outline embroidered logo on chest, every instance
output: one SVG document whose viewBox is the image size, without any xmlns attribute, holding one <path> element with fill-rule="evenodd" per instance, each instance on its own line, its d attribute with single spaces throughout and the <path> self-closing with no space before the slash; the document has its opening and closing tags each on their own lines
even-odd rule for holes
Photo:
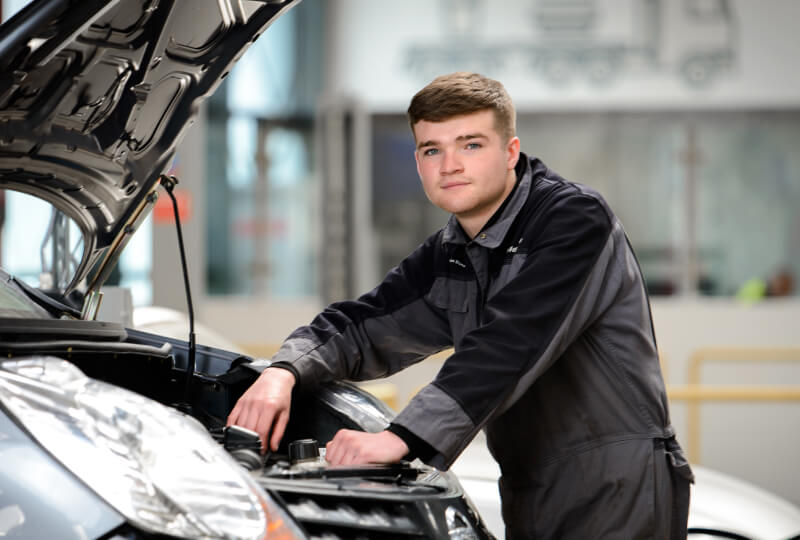
<svg viewBox="0 0 800 540">
<path fill-rule="evenodd" d="M 517 253 L 519 248 L 518 246 L 522 243 L 523 239 L 524 238 L 520 238 L 518 241 L 516 246 L 509 246 L 506 251 L 506 253 Z"/>
</svg>

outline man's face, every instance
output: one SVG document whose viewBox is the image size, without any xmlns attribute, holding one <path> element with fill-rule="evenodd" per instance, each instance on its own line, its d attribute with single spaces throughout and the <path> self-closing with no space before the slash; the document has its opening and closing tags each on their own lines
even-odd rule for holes
<svg viewBox="0 0 800 540">
<path fill-rule="evenodd" d="M 417 168 L 426 195 L 433 204 L 455 215 L 468 234 L 474 236 L 498 208 L 511 190 L 516 180 L 514 169 L 519 156 L 519 139 L 515 137 L 506 142 L 495 129 L 494 114 L 491 109 L 451 118 L 441 122 L 418 121 L 413 127 L 417 145 L 415 153 Z"/>
</svg>

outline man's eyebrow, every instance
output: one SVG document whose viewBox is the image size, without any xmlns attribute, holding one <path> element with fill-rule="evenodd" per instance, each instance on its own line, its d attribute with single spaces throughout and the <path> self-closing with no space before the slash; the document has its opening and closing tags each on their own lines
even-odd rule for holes
<svg viewBox="0 0 800 540">
<path fill-rule="evenodd" d="M 489 137 L 479 132 L 478 133 L 466 134 L 457 136 L 456 139 L 457 142 L 461 142 L 466 140 L 477 139 L 486 139 Z M 425 140 L 427 141 L 422 141 L 417 144 L 417 149 L 424 148 L 422 147 L 436 146 L 440 144 L 439 141 L 433 140 Z"/>
<path fill-rule="evenodd" d="M 479 132 L 478 133 L 461 135 L 456 138 L 456 141 L 462 141 L 471 139 L 482 138 L 488 138 L 487 136 Z"/>
</svg>

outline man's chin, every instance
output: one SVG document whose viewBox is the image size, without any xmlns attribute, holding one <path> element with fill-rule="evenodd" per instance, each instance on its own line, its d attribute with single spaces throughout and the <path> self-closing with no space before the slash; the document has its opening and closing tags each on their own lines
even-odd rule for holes
<svg viewBox="0 0 800 540">
<path fill-rule="evenodd" d="M 454 205 L 436 205 L 441 209 L 445 211 L 458 217 L 467 217 L 471 213 L 472 207 L 465 205 Z"/>
<path fill-rule="evenodd" d="M 434 204 L 441 209 L 453 214 L 459 215 L 460 214 L 469 213 L 474 210 L 475 205 L 469 201 L 450 196 L 450 197 L 444 196 L 446 197 L 440 197 L 437 201 L 433 201 Z"/>
</svg>

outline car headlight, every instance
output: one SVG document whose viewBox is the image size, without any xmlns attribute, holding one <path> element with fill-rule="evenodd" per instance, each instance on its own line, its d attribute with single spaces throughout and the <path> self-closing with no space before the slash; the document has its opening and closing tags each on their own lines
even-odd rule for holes
<svg viewBox="0 0 800 540">
<path fill-rule="evenodd" d="M 453 540 L 479 540 L 479 536 L 467 518 L 458 510 L 451 506 L 446 509 L 445 514 L 448 531 L 448 536 Z"/>
<path fill-rule="evenodd" d="M 200 423 L 188 416 L 135 393 L 86 377 L 75 365 L 54 357 L 31 357 L 2 362 L 0 372 L 0 400 L 43 447 L 130 521 L 145 530 L 185 538 L 278 539 L 303 538 L 302 534 L 270 497 L 208 434 Z"/>
</svg>

